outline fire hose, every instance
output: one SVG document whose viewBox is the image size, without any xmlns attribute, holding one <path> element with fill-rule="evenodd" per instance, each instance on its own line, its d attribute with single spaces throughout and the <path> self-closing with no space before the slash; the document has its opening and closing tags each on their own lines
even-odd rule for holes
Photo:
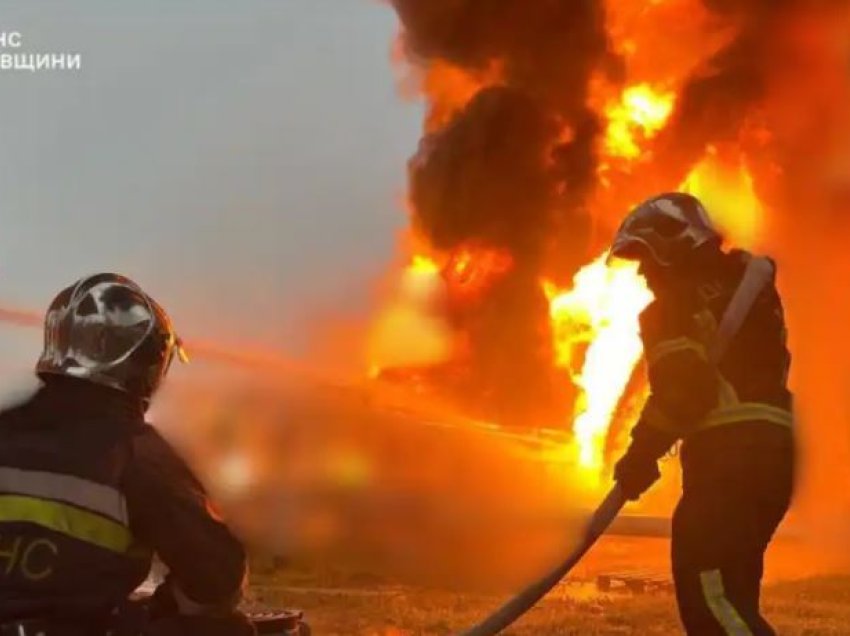
<svg viewBox="0 0 850 636">
<path fill-rule="evenodd" d="M 464 632 L 459 636 L 494 636 L 512 624 L 526 613 L 563 579 L 591 548 L 619 514 L 626 500 L 619 486 L 614 486 L 590 518 L 580 542 L 566 559 L 541 578 L 529 585 L 481 622 Z M 760 292 L 774 274 L 774 267 L 770 259 L 755 257 L 750 260 L 738 288 L 732 298 L 718 327 L 713 345 L 709 351 L 709 360 L 716 365 L 740 327 Z M 278 360 L 252 356 L 215 347 L 202 345 L 198 347 L 203 355 L 211 359 L 242 366 L 260 366 L 281 364 Z M 0 308 L 0 321 L 23 326 L 36 326 L 40 324 L 38 316 L 29 312 Z"/>
<path fill-rule="evenodd" d="M 615 486 L 601 503 L 589 521 L 580 542 L 565 560 L 537 581 L 529 585 L 483 621 L 466 631 L 460 636 L 493 636 L 508 627 L 526 613 L 563 579 L 595 543 L 617 516 L 625 503 L 625 499 L 622 494 L 619 487 Z M 240 352 L 212 346 L 206 343 L 194 343 L 189 345 L 190 349 L 204 358 L 237 366 L 257 367 L 280 366 L 281 362 L 277 359 L 253 356 Z M 36 313 L 0 307 L 0 322 L 26 327 L 37 327 L 41 325 L 41 317 Z M 274 633 L 265 631 L 262 625 L 257 624 L 258 633 Z"/>
<path fill-rule="evenodd" d="M 576 565 L 617 516 L 625 503 L 625 498 L 619 487 L 615 486 L 599 506 L 590 520 L 580 543 L 565 560 L 539 580 L 531 584 L 483 621 L 460 636 L 493 636 L 512 624 L 529 610 L 565 577 L 569 571 Z M 772 261 L 763 257 L 754 257 L 749 260 L 743 276 L 717 328 L 714 339 L 708 353 L 709 362 L 716 366 L 722 358 L 729 344 L 742 325 L 754 303 L 764 287 L 774 276 L 775 269 Z"/>
<path fill-rule="evenodd" d="M 578 544 L 566 559 L 538 580 L 530 584 L 484 620 L 460 635 L 462 636 L 493 636 L 505 629 L 525 614 L 563 579 L 583 557 L 616 518 L 626 501 L 620 487 L 615 485 L 592 515 Z"/>
</svg>

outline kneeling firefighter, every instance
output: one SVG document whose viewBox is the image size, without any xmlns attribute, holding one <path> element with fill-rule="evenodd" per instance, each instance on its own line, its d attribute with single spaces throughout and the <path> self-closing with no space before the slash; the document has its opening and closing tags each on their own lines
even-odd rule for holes
<svg viewBox="0 0 850 636">
<path fill-rule="evenodd" d="M 29 400 L 0 413 L 0 635 L 97 635 L 125 633 L 231 635 L 254 633 L 249 621 L 235 611 L 246 569 L 244 548 L 214 512 L 200 483 L 165 440 L 144 419 L 150 400 L 164 378 L 174 357 L 185 358 L 181 345 L 164 310 L 132 281 L 112 273 L 86 277 L 59 293 L 48 310 L 45 323 L 45 346 L 36 370 L 44 385 Z M 156 594 L 147 625 L 119 626 L 128 595 L 144 580 L 150 568 L 152 553 L 156 553 L 171 573 Z"/>
<path fill-rule="evenodd" d="M 723 251 L 720 238 L 699 200 L 684 193 L 658 195 L 640 205 L 627 217 L 618 232 L 611 253 L 616 257 L 637 260 L 656 298 L 641 316 L 641 332 L 646 354 L 651 395 L 633 432 L 630 447 L 616 466 L 614 476 L 626 498 L 637 500 L 659 477 L 658 460 L 680 439 L 684 491 L 673 516 L 672 559 L 679 614 L 688 635 L 763 635 L 776 633 L 760 614 L 759 601 L 764 552 L 788 508 L 792 491 L 794 454 L 791 407 L 793 401 L 786 385 L 790 363 L 782 304 L 775 286 L 775 264 L 740 250 Z M 762 282 L 748 289 L 751 298 L 743 312 L 735 304 L 757 264 L 762 266 Z M 721 331 L 736 322 L 722 354 L 712 355 L 712 348 Z"/>
</svg>

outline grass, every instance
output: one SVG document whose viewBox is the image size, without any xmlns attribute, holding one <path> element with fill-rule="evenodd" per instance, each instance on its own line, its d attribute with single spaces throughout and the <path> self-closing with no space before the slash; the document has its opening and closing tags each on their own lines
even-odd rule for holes
<svg viewBox="0 0 850 636">
<path fill-rule="evenodd" d="M 459 594 L 440 590 L 388 587 L 362 589 L 287 588 L 278 592 L 266 588 L 264 595 L 268 601 L 285 601 L 304 609 L 317 634 L 345 636 L 443 636 L 457 633 L 477 621 L 504 600 L 501 596 Z M 559 595 L 545 599 L 515 626 L 504 633 L 516 636 L 579 635 L 609 636 L 629 634 L 664 635 L 680 633 L 674 598 L 670 593 L 640 594 L 623 593 L 583 598 Z M 824 636 L 850 634 L 850 577 L 825 577 L 767 586 L 764 596 L 764 612 L 781 634 L 795 636 L 811 635 Z"/>
<path fill-rule="evenodd" d="M 474 593 L 434 586 L 394 585 L 390 578 L 328 569 L 322 570 L 301 566 L 255 572 L 255 595 L 263 604 L 299 607 L 305 611 L 315 633 L 325 636 L 445 636 L 463 631 L 500 605 L 510 593 Z M 606 636 L 639 634 L 647 636 L 681 634 L 674 597 L 670 591 L 599 594 L 592 582 L 599 573 L 636 570 L 666 574 L 669 545 L 666 540 L 604 538 L 572 575 L 579 584 L 561 585 L 505 634 L 516 636 L 557 636 L 577 635 Z M 794 636 L 827 636 L 850 635 L 850 576 L 819 575 L 815 560 L 798 546 L 777 542 L 768 558 L 768 581 L 764 588 L 762 610 L 780 634 Z"/>
</svg>

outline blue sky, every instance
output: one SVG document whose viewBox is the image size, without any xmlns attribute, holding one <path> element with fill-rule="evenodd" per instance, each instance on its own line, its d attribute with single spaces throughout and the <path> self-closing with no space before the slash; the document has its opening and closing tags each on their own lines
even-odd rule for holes
<svg viewBox="0 0 850 636">
<path fill-rule="evenodd" d="M 405 162 L 417 143 L 421 106 L 400 99 L 389 53 L 397 22 L 390 7 L 374 0 L 219 0 L 119 2 L 108 0 L 6 0 L 1 30 L 23 33 L 23 52 L 81 52 L 83 65 L 81 72 L 0 72 L 0 194 L 0 303 L 43 309 L 56 291 L 82 274 L 113 269 L 134 277 L 169 309 L 182 331 L 190 336 L 258 340 L 277 347 L 298 347 L 304 318 L 316 309 L 363 304 L 372 282 L 391 257 L 398 230 L 406 224 L 399 203 L 404 187 Z M 39 338 L 0 325 L 0 343 L 5 365 L 31 362 Z"/>
</svg>

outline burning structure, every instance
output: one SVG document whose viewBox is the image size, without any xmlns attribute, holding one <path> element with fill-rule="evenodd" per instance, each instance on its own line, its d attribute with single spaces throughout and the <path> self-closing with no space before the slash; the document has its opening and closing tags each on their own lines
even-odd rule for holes
<svg viewBox="0 0 850 636">
<path fill-rule="evenodd" d="M 839 3 L 691 0 L 661 0 L 649 3 L 584 0 L 561 2 L 442 0 L 391 0 L 402 24 L 395 55 L 407 71 L 403 87 L 426 100 L 422 139 L 409 164 L 410 231 L 405 240 L 400 289 L 375 322 L 369 352 L 372 375 L 407 384 L 471 416 L 505 425 L 570 428 L 574 460 L 594 483 L 603 473 L 613 450 L 621 446 L 647 389 L 639 369 L 638 315 L 652 298 L 642 279 L 629 263 L 606 263 L 603 246 L 628 208 L 655 192 L 678 189 L 700 196 L 732 243 L 791 257 L 782 237 L 791 208 L 811 191 L 791 170 L 799 161 L 794 150 L 806 146 L 822 162 L 833 156 L 824 148 L 813 149 L 803 122 L 812 119 L 786 103 L 790 90 L 817 69 L 819 86 L 836 86 L 824 78 L 840 65 L 835 16 L 847 14 Z"/>
</svg>

